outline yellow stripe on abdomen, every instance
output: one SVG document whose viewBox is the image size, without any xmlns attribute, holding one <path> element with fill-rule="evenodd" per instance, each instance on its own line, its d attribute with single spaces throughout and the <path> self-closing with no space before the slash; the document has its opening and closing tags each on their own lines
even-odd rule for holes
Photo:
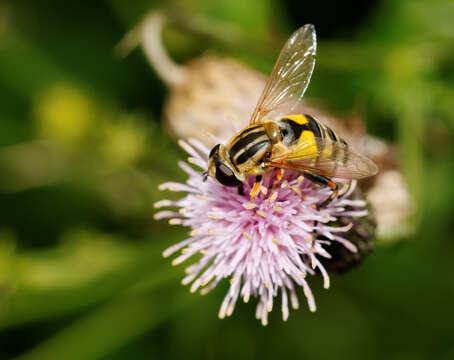
<svg viewBox="0 0 454 360">
<path fill-rule="evenodd" d="M 317 144 L 316 139 L 313 132 L 308 130 L 304 130 L 301 134 L 298 141 L 298 145 L 297 146 L 303 145 L 300 151 L 298 151 L 298 157 L 304 158 L 308 158 L 316 156 L 318 153 L 318 148 Z"/>
<path fill-rule="evenodd" d="M 325 144 L 324 148 L 321 153 L 322 156 L 327 158 L 331 157 L 332 153 L 333 143 L 330 141 L 326 141 Z"/>
<path fill-rule="evenodd" d="M 303 125 L 308 123 L 308 122 L 307 118 L 303 115 L 288 115 L 290 116 L 285 116 L 286 119 L 289 119 L 294 121 L 300 125 Z"/>
</svg>

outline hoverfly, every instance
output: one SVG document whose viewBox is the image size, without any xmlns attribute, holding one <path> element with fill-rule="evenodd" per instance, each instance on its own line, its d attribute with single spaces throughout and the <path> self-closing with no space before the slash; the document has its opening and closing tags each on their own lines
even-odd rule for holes
<svg viewBox="0 0 454 360">
<path fill-rule="evenodd" d="M 257 176 L 250 195 L 252 201 L 258 193 L 263 174 L 276 168 L 276 183 L 282 179 L 284 168 L 299 172 L 314 183 L 330 187 L 332 191 L 328 199 L 318 206 L 325 206 L 338 195 L 338 186 L 331 178 L 351 180 L 375 175 L 378 170 L 373 161 L 351 150 L 346 142 L 331 129 L 307 114 L 295 114 L 295 109 L 300 102 L 307 88 L 315 65 L 316 35 L 313 25 L 307 24 L 296 31 L 288 40 L 282 50 L 254 111 L 248 126 L 233 136 L 227 145 L 218 144 L 213 147 L 209 155 L 208 170 L 204 173 L 205 179 L 209 175 L 225 186 L 237 187 L 242 194 L 242 185 L 251 174 Z"/>
</svg>

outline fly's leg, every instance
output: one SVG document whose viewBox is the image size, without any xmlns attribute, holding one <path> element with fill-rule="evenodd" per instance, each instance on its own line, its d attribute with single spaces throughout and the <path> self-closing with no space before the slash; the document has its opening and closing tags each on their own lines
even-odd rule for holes
<svg viewBox="0 0 454 360">
<path fill-rule="evenodd" d="M 276 173 L 276 177 L 272 185 L 270 193 L 271 195 L 274 190 L 276 186 L 282 179 L 284 175 L 284 170 L 281 168 L 276 168 L 275 175 Z"/>
<path fill-rule="evenodd" d="M 338 185 L 330 179 L 322 175 L 315 174 L 307 172 L 303 173 L 305 177 L 313 182 L 321 185 L 328 186 L 332 191 L 331 195 L 325 200 L 321 203 L 316 205 L 318 209 L 319 209 L 327 206 L 330 202 L 334 200 L 338 194 Z"/>
<path fill-rule="evenodd" d="M 250 198 L 251 202 L 254 202 L 255 197 L 258 195 L 262 181 L 262 175 L 257 175 L 254 184 L 250 192 Z"/>
</svg>

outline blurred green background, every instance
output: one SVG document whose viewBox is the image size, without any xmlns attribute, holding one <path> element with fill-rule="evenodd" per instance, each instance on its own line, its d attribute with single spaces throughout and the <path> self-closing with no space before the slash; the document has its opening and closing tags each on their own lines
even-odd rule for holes
<svg viewBox="0 0 454 360">
<path fill-rule="evenodd" d="M 0 359 L 249 359 L 256 358 L 327 359 L 454 359 L 453 200 L 454 54 L 454 3 L 450 0 L 313 1 L 237 0 L 218 2 L 208 0 L 67 2 L 46 0 L 28 1 L 1 1 L 0 6 Z M 419 209 L 412 220 L 415 234 L 379 245 L 362 266 L 343 276 L 333 276 L 331 290 L 323 291 L 320 278 L 310 281 L 319 308 L 312 314 L 304 306 L 283 323 L 278 306 L 271 314 L 268 328 L 254 319 L 255 303 L 238 303 L 233 317 L 221 321 L 216 317 L 228 283 L 206 296 L 192 295 L 180 283 L 185 266 L 173 267 L 161 255 L 162 250 L 185 237 L 187 229 L 177 229 L 153 220 L 153 202 L 169 196 L 158 192 L 157 185 L 166 180 L 185 180 L 175 163 L 185 157 L 159 121 L 167 89 L 149 65 L 139 47 L 123 59 L 113 49 L 150 9 L 167 9 L 196 25 L 189 31 L 174 23 L 165 34 L 166 48 L 181 63 L 212 49 L 221 55 L 232 56 L 268 74 L 283 42 L 293 30 L 308 22 L 315 24 L 319 40 L 317 66 L 307 95 L 322 99 L 335 113 L 346 114 L 359 103 L 371 133 L 397 143 L 402 169 Z M 236 30 L 232 42 L 225 30 Z M 228 24 L 220 36 L 219 24 Z"/>
</svg>

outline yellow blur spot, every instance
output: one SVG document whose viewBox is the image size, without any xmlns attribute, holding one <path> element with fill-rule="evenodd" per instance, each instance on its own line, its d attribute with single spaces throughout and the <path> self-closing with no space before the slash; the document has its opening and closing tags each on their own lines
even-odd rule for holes
<svg viewBox="0 0 454 360">
<path fill-rule="evenodd" d="M 88 96 L 79 89 L 67 84 L 59 84 L 52 86 L 44 91 L 37 99 L 34 110 L 37 123 L 37 130 L 41 136 L 63 142 L 73 142 L 82 138 L 87 135 L 95 116 L 95 110 L 92 102 Z"/>
<path fill-rule="evenodd" d="M 303 115 L 290 115 L 285 117 L 286 118 L 294 121 L 301 125 L 305 124 L 309 123 L 308 122 L 307 118 Z"/>
<path fill-rule="evenodd" d="M 111 161 L 118 164 L 128 164 L 133 162 L 139 158 L 145 151 L 146 145 L 146 134 L 143 129 L 126 117 L 123 122 L 105 124 L 104 129 L 105 133 L 104 142 L 101 148 L 103 154 Z"/>
</svg>

